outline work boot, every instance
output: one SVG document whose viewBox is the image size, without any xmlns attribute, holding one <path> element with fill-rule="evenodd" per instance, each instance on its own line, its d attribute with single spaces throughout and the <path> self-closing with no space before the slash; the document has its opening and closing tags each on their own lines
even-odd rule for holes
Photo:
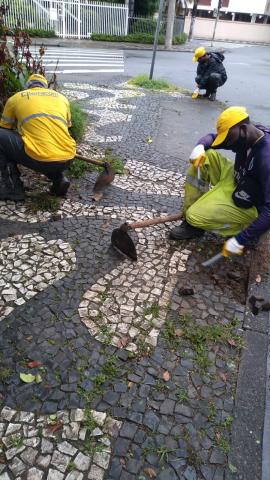
<svg viewBox="0 0 270 480">
<path fill-rule="evenodd" d="M 53 184 L 50 190 L 50 193 L 56 196 L 65 196 L 69 188 L 70 184 L 69 180 L 63 175 L 61 179 L 53 182 Z"/>
<path fill-rule="evenodd" d="M 209 101 L 215 101 L 216 99 L 216 92 L 212 92 L 209 97 Z"/>
<path fill-rule="evenodd" d="M 170 231 L 170 239 L 177 240 L 186 240 L 200 237 L 204 235 L 204 230 L 194 227 L 184 220 L 181 225 L 174 228 Z"/>
<path fill-rule="evenodd" d="M 24 190 L 23 182 L 20 179 L 20 175 L 16 165 L 10 164 L 10 163 L 0 170 L 0 200 L 24 201 L 26 197 Z"/>
</svg>

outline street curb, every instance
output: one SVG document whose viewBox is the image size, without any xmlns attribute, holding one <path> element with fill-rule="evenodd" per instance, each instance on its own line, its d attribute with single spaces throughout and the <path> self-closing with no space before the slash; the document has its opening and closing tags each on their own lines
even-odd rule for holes
<svg viewBox="0 0 270 480">
<path fill-rule="evenodd" d="M 258 316 L 253 315 L 250 309 L 249 298 L 253 295 L 264 298 L 267 303 L 270 299 L 269 282 L 269 264 L 266 259 L 269 255 L 269 238 L 267 234 L 260 243 L 257 249 L 251 253 L 250 269 L 244 320 L 244 333 L 245 346 L 242 350 L 238 374 L 234 413 L 235 420 L 232 427 L 232 433 L 231 452 L 229 456 L 229 464 L 237 468 L 237 480 L 270 480 L 270 406 L 269 383 L 267 392 L 266 387 L 270 372 L 270 361 L 268 345 L 269 312 L 259 312 Z M 226 476 L 226 480 L 235 480 L 235 474 L 230 473 Z M 261 274 L 262 282 L 256 281 Z"/>
<path fill-rule="evenodd" d="M 263 448 L 262 457 L 262 480 L 269 480 L 270 476 L 270 343 L 268 346 L 267 365 L 266 388 L 265 414 L 264 423 Z M 270 314 L 268 318 L 269 332 L 270 330 Z"/>
</svg>

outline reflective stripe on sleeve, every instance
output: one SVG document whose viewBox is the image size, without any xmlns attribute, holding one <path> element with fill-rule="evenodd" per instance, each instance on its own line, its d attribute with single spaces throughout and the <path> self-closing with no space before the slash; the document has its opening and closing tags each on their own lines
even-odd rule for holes
<svg viewBox="0 0 270 480">
<path fill-rule="evenodd" d="M 16 120 L 13 119 L 5 116 L 3 114 L 1 117 L 1 121 L 3 121 L 10 124 L 16 124 Z"/>
</svg>

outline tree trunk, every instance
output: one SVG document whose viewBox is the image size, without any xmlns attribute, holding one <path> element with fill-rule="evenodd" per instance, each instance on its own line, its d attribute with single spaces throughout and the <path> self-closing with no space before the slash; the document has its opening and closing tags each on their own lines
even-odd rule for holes
<svg viewBox="0 0 270 480">
<path fill-rule="evenodd" d="M 188 37 L 188 41 L 190 41 L 192 39 L 193 35 L 193 30 L 196 17 L 197 13 L 198 0 L 194 0 L 193 9 L 192 8 L 191 19 L 190 28 Z"/>
<path fill-rule="evenodd" d="M 174 26 L 175 12 L 176 0 L 169 0 L 168 9 L 167 20 L 166 31 L 165 44 L 165 48 L 169 49 L 172 47 L 173 33 Z"/>
</svg>

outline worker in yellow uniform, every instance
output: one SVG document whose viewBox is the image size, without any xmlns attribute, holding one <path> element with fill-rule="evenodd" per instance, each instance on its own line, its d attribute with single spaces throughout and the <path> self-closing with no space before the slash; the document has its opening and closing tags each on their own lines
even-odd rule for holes
<svg viewBox="0 0 270 480">
<path fill-rule="evenodd" d="M 25 199 L 24 190 L 17 164 L 23 165 L 48 177 L 53 182 L 50 191 L 53 195 L 62 196 L 66 194 L 70 184 L 68 180 L 64 175 L 64 171 L 68 167 L 76 152 L 76 143 L 70 135 L 68 130 L 71 125 L 71 117 L 69 103 L 66 97 L 52 89 L 48 89 L 48 84 L 46 78 L 39 74 L 34 74 L 29 77 L 25 90 L 17 93 L 7 100 L 0 121 L 0 200 L 8 200 L 21 201 Z"/>
</svg>

